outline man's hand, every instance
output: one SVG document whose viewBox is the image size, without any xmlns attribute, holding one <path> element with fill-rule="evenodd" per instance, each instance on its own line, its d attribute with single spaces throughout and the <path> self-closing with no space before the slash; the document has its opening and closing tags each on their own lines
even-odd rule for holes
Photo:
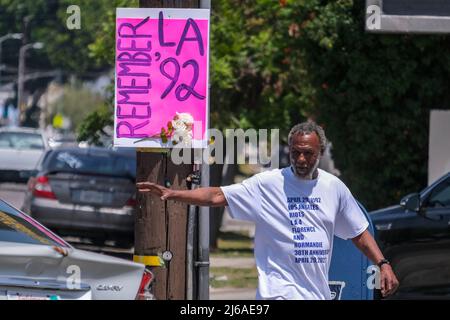
<svg viewBox="0 0 450 320">
<path fill-rule="evenodd" d="M 392 295 L 397 289 L 399 285 L 399 282 L 396 277 L 390 265 L 388 264 L 383 264 L 380 269 L 380 277 L 381 293 L 383 297 L 386 297 Z"/>
<path fill-rule="evenodd" d="M 357 247 L 362 252 L 374 263 L 378 263 L 384 258 L 377 244 L 372 236 L 367 229 L 356 237 L 351 240 Z M 391 266 L 388 264 L 383 264 L 380 268 L 380 284 L 382 296 L 386 297 L 393 294 L 397 290 L 399 283 L 393 271 Z"/>
<path fill-rule="evenodd" d="M 150 193 L 154 195 L 159 196 L 161 200 L 168 200 L 173 195 L 174 191 L 157 184 L 149 182 L 138 182 L 136 185 L 138 189 L 138 192 L 145 193 Z"/>
<path fill-rule="evenodd" d="M 139 192 L 144 193 L 150 193 L 154 195 L 159 196 L 161 200 L 172 200 L 199 206 L 209 206 L 213 207 L 226 206 L 227 202 L 221 188 L 217 187 L 211 187 L 199 188 L 192 190 L 173 190 L 151 182 L 138 182 L 136 185 Z"/>
</svg>

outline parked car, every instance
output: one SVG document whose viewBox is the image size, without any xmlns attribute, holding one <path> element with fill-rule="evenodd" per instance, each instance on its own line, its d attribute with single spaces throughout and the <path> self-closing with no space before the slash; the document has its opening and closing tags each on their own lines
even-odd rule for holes
<svg viewBox="0 0 450 320">
<path fill-rule="evenodd" d="M 386 256 L 391 262 L 393 268 L 400 282 L 399 290 L 393 298 L 443 298 L 450 299 L 450 172 L 418 193 L 414 193 L 406 196 L 400 201 L 400 205 L 389 207 L 381 210 L 373 211 L 370 215 L 375 227 L 377 241 Z"/>
<path fill-rule="evenodd" d="M 48 147 L 47 141 L 42 132 L 36 129 L 28 128 L 2 128 L 0 130 L 0 181 L 5 182 L 26 182 L 32 174 L 40 158 Z"/>
<path fill-rule="evenodd" d="M 134 241 L 135 186 L 136 164 L 136 156 L 134 151 L 130 152 L 101 148 L 72 148 L 49 150 L 38 165 L 38 170 L 35 177 L 30 178 L 23 206 L 23 210 L 61 235 L 91 238 L 96 244 L 102 245 L 105 240 L 114 240 L 122 245 L 130 246 Z"/>
<path fill-rule="evenodd" d="M 63 147 L 74 147 L 78 146 L 78 143 L 74 134 L 72 133 L 58 133 L 53 135 L 48 139 L 48 141 L 49 147 L 53 149 Z"/>
<path fill-rule="evenodd" d="M 0 300 L 29 300 L 100 299 L 152 299 L 150 286 L 154 275 L 141 264 L 126 260 L 76 249 L 33 219 L 0 199 Z"/>
</svg>

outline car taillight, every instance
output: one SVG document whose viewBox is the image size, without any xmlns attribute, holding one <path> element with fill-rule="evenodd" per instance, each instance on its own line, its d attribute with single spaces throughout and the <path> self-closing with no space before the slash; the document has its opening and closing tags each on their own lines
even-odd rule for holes
<svg viewBox="0 0 450 320">
<path fill-rule="evenodd" d="M 49 182 L 48 177 L 44 176 L 40 176 L 30 182 L 34 185 L 32 187 L 33 191 L 33 195 L 36 197 L 51 199 L 56 199 L 56 197 L 52 190 L 50 185 Z"/>
<path fill-rule="evenodd" d="M 34 177 L 30 177 L 27 183 L 27 187 L 29 191 L 33 191 L 36 181 L 36 178 Z"/>
<path fill-rule="evenodd" d="M 134 196 L 130 198 L 126 203 L 127 206 L 135 207 L 137 203 L 136 198 L 135 200 Z"/>
<path fill-rule="evenodd" d="M 154 296 L 153 295 L 150 291 L 150 286 L 153 280 L 154 276 L 152 272 L 148 269 L 146 268 L 144 271 L 138 293 L 137 292 L 136 300 L 154 300 Z"/>
</svg>

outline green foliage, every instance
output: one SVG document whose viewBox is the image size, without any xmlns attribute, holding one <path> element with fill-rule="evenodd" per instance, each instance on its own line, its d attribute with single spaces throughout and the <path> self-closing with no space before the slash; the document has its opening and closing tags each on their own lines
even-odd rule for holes
<svg viewBox="0 0 450 320">
<path fill-rule="evenodd" d="M 86 117 L 92 110 L 92 109 L 102 105 L 104 103 L 104 99 L 98 94 L 91 92 L 88 88 L 84 87 L 80 84 L 72 84 L 63 86 L 63 94 L 56 101 L 49 105 L 47 112 L 52 119 L 55 114 L 59 113 L 71 119 L 72 125 L 76 129 Z M 51 121 L 47 122 L 51 124 Z"/>
<path fill-rule="evenodd" d="M 211 39 L 212 121 L 215 126 L 232 126 L 262 128 L 280 128 L 284 137 L 291 126 L 307 117 L 314 118 L 324 126 L 333 145 L 333 155 L 345 181 L 359 199 L 370 209 L 398 202 L 400 196 L 420 189 L 426 182 L 429 109 L 434 108 L 449 108 L 447 91 L 450 65 L 448 36 L 372 35 L 364 32 L 365 17 L 364 2 L 351 0 L 319 1 L 222 0 L 214 2 Z"/>
<path fill-rule="evenodd" d="M 107 1 L 102 10 L 103 18 L 98 26 L 95 40 L 89 46 L 89 57 L 93 58 L 97 64 L 107 64 L 110 68 L 114 68 L 115 44 L 115 20 L 116 16 L 115 12 L 117 7 L 138 7 L 138 0 L 116 0 L 112 1 Z M 114 92 L 114 87 L 109 87 L 108 91 L 110 98 L 105 104 L 94 110 L 88 115 L 83 123 L 77 129 L 78 135 L 77 137 L 78 141 L 87 141 L 97 145 L 101 145 L 101 137 L 108 134 L 104 130 L 105 126 L 109 126 L 113 125 L 114 104 L 113 98 Z"/>
<path fill-rule="evenodd" d="M 428 148 L 429 110 L 436 108 L 449 108 L 449 97 L 450 44 L 448 36 L 410 35 L 373 35 L 364 32 L 365 13 L 364 2 L 347 0 L 335 1 L 309 1 L 309 8 L 300 6 L 296 9 L 301 13 L 307 11 L 312 19 L 300 21 L 300 35 L 295 52 L 303 61 L 309 87 L 314 89 L 305 106 L 307 111 L 325 126 L 328 137 L 333 143 L 333 155 L 345 181 L 363 204 L 372 209 L 398 202 L 401 195 L 420 190 L 426 183 Z"/>
<path fill-rule="evenodd" d="M 105 17 L 101 20 L 98 26 L 95 41 L 89 45 L 90 55 L 92 57 L 99 63 L 106 63 L 111 66 L 114 66 L 115 48 L 115 30 L 116 8 L 131 7 L 139 7 L 139 0 L 106 0 L 108 4 L 103 7 L 102 15 Z M 91 2 L 93 0 L 85 0 Z"/>
<path fill-rule="evenodd" d="M 101 36 L 103 31 L 101 27 L 104 21 L 108 18 L 107 13 L 114 8 L 114 1 L 104 0 L 36 0 L 32 1 L 10 0 L 0 0 L 0 34 L 5 34 L 11 32 L 25 33 L 24 43 L 40 42 L 44 43 L 44 49 L 37 51 L 30 50 L 27 66 L 31 69 L 37 69 L 41 70 L 57 68 L 71 74 L 83 77 L 93 73 L 105 70 L 110 64 L 101 63 L 90 56 L 89 45 L 94 43 Z M 66 10 L 71 4 L 80 6 L 81 28 L 72 30 L 67 29 L 67 20 L 70 15 Z M 20 41 L 11 41 L 10 46 L 11 50 L 7 50 L 5 60 L 9 64 L 13 65 L 17 63 L 17 57 Z"/>
<path fill-rule="evenodd" d="M 19 48 L 24 43 L 42 42 L 45 46 L 40 50 L 28 50 L 26 61 L 28 73 L 43 72 L 55 70 L 59 71 L 60 76 L 47 76 L 27 81 L 25 88 L 31 94 L 44 91 L 50 81 L 55 80 L 63 83 L 73 76 L 82 80 L 90 80 L 95 79 L 109 70 L 113 67 L 114 43 L 114 21 L 116 7 L 137 6 L 137 0 L 130 1 L 124 0 L 37 0 L 30 1 L 13 0 L 0 0 L 0 36 L 10 33 L 22 33 L 26 36 L 22 41 L 10 40 L 2 44 L 2 62 L 13 68 L 17 66 Z M 81 29 L 68 30 L 67 21 L 72 14 L 66 10 L 72 5 L 77 5 L 80 9 Z M 2 80 L 10 82 L 16 75 L 15 71 L 3 72 Z M 85 105 L 79 116 L 85 115 L 84 110 L 91 110 L 99 105 Z"/>
<path fill-rule="evenodd" d="M 362 203 L 371 210 L 397 202 L 403 194 L 420 190 L 426 183 L 428 148 L 429 112 L 432 108 L 449 108 L 450 45 L 448 36 L 412 35 L 375 35 L 364 32 L 365 14 L 364 1 L 342 0 L 275 1 L 265 0 L 223 0 L 214 2 L 211 39 L 212 65 L 212 117 L 214 126 L 220 121 L 222 126 L 234 125 L 259 128 L 280 127 L 283 137 L 292 125 L 309 117 L 315 119 L 325 127 L 328 137 L 333 143 L 333 155 L 344 180 Z"/>
<path fill-rule="evenodd" d="M 344 180 L 362 203 L 371 209 L 397 202 L 402 194 L 418 190 L 426 184 L 429 109 L 434 108 L 449 108 L 450 44 L 447 36 L 378 35 L 368 34 L 364 32 L 365 14 L 364 1 L 344 0 L 214 0 L 213 5 L 211 27 L 211 120 L 213 127 L 280 128 L 284 139 L 292 125 L 309 117 L 315 119 L 325 127 L 328 137 L 333 143 L 333 155 Z M 102 61 L 113 63 L 114 17 L 110 11 L 109 18 L 103 21 L 102 37 L 89 48 Z"/>
</svg>

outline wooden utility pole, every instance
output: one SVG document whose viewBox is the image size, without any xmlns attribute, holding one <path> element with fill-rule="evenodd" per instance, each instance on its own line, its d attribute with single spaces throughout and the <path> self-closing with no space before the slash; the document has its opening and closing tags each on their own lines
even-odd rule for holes
<svg viewBox="0 0 450 320">
<path fill-rule="evenodd" d="M 169 201 L 161 201 L 158 197 L 139 194 L 137 198 L 137 212 L 135 220 L 135 260 L 148 261 L 153 265 L 152 270 L 155 276 L 155 282 L 153 286 L 153 292 L 158 300 L 186 299 L 186 250 L 188 206 L 179 202 Z M 186 178 L 193 170 L 193 165 L 186 164 L 178 165 L 173 164 L 168 153 L 162 150 L 156 152 L 143 149 L 137 149 L 137 181 L 148 181 L 168 186 L 174 189 L 187 189 Z M 139 0 L 140 7 L 157 8 L 199 8 L 199 0 Z M 165 261 L 165 266 L 155 266 L 156 257 L 170 256 L 170 253 L 172 257 L 170 261 Z"/>
</svg>

